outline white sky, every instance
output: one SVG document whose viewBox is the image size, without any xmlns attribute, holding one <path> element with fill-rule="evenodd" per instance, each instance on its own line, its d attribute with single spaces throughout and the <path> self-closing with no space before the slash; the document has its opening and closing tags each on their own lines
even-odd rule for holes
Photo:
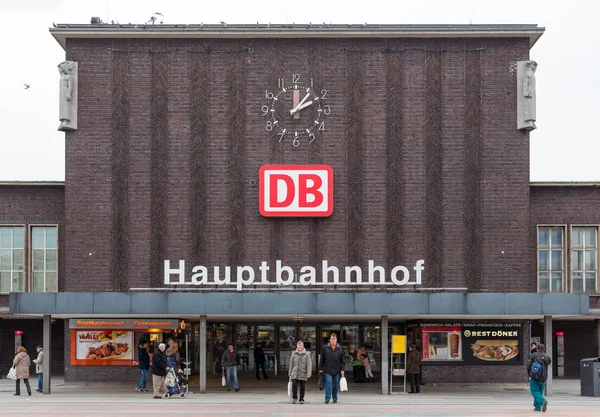
<svg viewBox="0 0 600 417">
<path fill-rule="evenodd" d="M 600 31 L 595 27 L 600 19 L 600 7 L 596 2 L 583 0 L 359 0 L 304 0 L 296 2 L 277 0 L 171 0 L 167 1 L 107 0 L 0 0 L 0 33 L 4 63 L 0 68 L 0 181 L 64 180 L 64 133 L 58 131 L 58 64 L 64 60 L 64 52 L 47 30 L 53 23 L 90 23 L 90 16 L 98 16 L 105 21 L 118 21 L 122 23 L 144 23 L 155 12 L 162 12 L 165 24 L 186 23 L 273 23 L 305 23 L 309 22 L 391 24 L 455 24 L 534 23 L 546 28 L 546 32 L 531 50 L 531 57 L 540 64 L 536 72 L 537 92 L 537 129 L 531 133 L 531 181 L 600 181 L 600 136 L 592 124 L 600 110 Z M 23 84 L 31 84 L 30 89 L 25 89 Z"/>
</svg>

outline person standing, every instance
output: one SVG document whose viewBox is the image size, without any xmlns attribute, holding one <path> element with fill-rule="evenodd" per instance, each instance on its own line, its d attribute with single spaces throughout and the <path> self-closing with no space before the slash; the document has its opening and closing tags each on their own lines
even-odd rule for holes
<svg viewBox="0 0 600 417">
<path fill-rule="evenodd" d="M 19 396 L 20 394 L 20 380 L 23 379 L 29 396 L 31 396 L 31 390 L 29 382 L 29 369 L 31 365 L 31 361 L 29 356 L 25 347 L 21 346 L 16 350 L 16 355 L 13 361 L 13 365 L 16 371 L 16 390 L 14 395 Z"/>
<path fill-rule="evenodd" d="M 297 348 L 291 355 L 288 374 L 292 382 L 292 403 L 295 404 L 298 399 L 298 386 L 300 390 L 299 404 L 304 404 L 305 390 L 306 381 L 311 377 L 312 371 L 312 360 L 310 352 L 306 351 L 303 341 L 297 341 Z"/>
<path fill-rule="evenodd" d="M 362 356 L 361 362 L 365 369 L 365 374 L 366 378 L 369 383 L 373 381 L 374 379 L 373 372 L 372 374 L 372 369 L 368 355 L 369 354 L 363 353 Z"/>
<path fill-rule="evenodd" d="M 166 351 L 166 357 L 168 357 L 171 364 L 176 373 L 180 368 L 180 362 L 179 347 L 177 342 L 173 338 L 169 338 L 167 342 L 168 347 Z"/>
<path fill-rule="evenodd" d="M 36 348 L 37 354 L 38 352 L 37 358 L 32 361 L 36 364 L 36 373 L 38 377 L 38 386 L 36 392 L 42 393 L 43 391 L 43 346 L 41 345 L 37 345 Z"/>
<path fill-rule="evenodd" d="M 227 387 L 227 391 L 231 391 L 231 380 L 233 377 L 233 387 L 236 392 L 240 390 L 238 385 L 237 370 L 237 366 L 239 362 L 239 359 L 237 351 L 234 352 L 233 345 L 230 344 L 227 351 L 224 352 L 221 360 L 222 366 L 222 370 L 226 372 Z"/>
<path fill-rule="evenodd" d="M 319 372 L 325 374 L 325 404 L 329 404 L 330 399 L 333 398 L 333 403 L 338 403 L 338 390 L 340 375 L 344 375 L 344 355 L 342 347 L 339 346 L 337 342 L 337 336 L 335 333 L 331 333 L 329 343 L 324 348 L 321 355 L 321 359 L 319 365 Z"/>
<path fill-rule="evenodd" d="M 534 399 L 533 405 L 534 407 L 534 411 L 539 411 L 546 412 L 547 408 L 548 402 L 543 396 L 543 394 L 548 376 L 549 368 L 552 359 L 545 353 L 545 345 L 540 342 L 537 346 L 537 351 L 532 354 L 527 366 L 527 370 L 530 380 L 529 379 L 530 391 Z"/>
<path fill-rule="evenodd" d="M 152 372 L 153 392 L 154 394 L 153 399 L 162 399 L 161 395 L 166 391 L 165 379 L 167 372 L 168 366 L 165 351 L 166 347 L 164 343 L 160 343 L 157 350 L 154 353 L 152 359 L 153 366 L 152 367 Z"/>
<path fill-rule="evenodd" d="M 409 352 L 407 356 L 406 365 L 406 372 L 410 379 L 411 389 L 409 393 L 420 393 L 420 376 L 419 372 L 421 363 L 421 352 L 417 349 L 415 344 L 411 344 L 409 348 Z"/>
<path fill-rule="evenodd" d="M 269 379 L 266 373 L 265 367 L 264 362 L 265 364 L 266 357 L 264 352 L 259 343 L 257 343 L 254 350 L 254 357 L 256 376 L 257 380 L 260 380 L 259 373 L 259 368 L 262 368 L 262 372 L 264 380 Z"/>
<path fill-rule="evenodd" d="M 150 365 L 150 359 L 148 351 L 148 342 L 141 342 L 138 347 L 138 367 L 140 370 L 142 375 L 140 380 L 136 388 L 137 391 L 144 392 L 148 392 L 147 388 L 147 378 L 148 372 Z"/>
</svg>

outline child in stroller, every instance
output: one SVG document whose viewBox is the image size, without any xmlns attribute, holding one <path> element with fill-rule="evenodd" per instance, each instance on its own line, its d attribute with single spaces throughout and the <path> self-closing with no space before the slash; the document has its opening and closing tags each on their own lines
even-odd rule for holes
<svg viewBox="0 0 600 417">
<path fill-rule="evenodd" d="M 171 363 L 170 358 L 167 358 L 167 362 L 169 367 L 167 373 L 165 380 L 167 391 L 164 395 L 164 398 L 168 398 L 175 395 L 179 395 L 183 399 L 188 391 L 189 382 L 185 377 L 182 370 L 176 371 L 173 367 Z"/>
</svg>

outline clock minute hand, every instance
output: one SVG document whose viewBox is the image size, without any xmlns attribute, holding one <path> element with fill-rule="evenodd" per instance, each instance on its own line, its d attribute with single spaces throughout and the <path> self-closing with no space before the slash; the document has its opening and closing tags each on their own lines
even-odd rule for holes
<svg viewBox="0 0 600 417">
<path fill-rule="evenodd" d="M 307 93 L 304 97 L 298 104 L 296 107 L 290 110 L 290 114 L 292 115 L 298 111 L 299 111 L 302 105 L 310 95 L 310 93 Z"/>
</svg>

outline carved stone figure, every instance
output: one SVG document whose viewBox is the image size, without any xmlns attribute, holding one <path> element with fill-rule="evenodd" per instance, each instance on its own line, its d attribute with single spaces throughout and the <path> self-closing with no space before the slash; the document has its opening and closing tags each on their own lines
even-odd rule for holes
<svg viewBox="0 0 600 417">
<path fill-rule="evenodd" d="M 538 63 L 530 59 L 530 61 L 521 61 L 517 63 L 517 119 L 518 129 L 530 131 L 536 129 L 535 120 L 536 122 L 536 97 L 535 74 Z"/>
<path fill-rule="evenodd" d="M 59 101 L 59 119 L 61 123 L 58 128 L 59 131 L 71 131 L 77 129 L 77 63 L 72 61 L 64 61 L 58 65 L 58 69 L 61 76 L 60 78 Z"/>
</svg>

